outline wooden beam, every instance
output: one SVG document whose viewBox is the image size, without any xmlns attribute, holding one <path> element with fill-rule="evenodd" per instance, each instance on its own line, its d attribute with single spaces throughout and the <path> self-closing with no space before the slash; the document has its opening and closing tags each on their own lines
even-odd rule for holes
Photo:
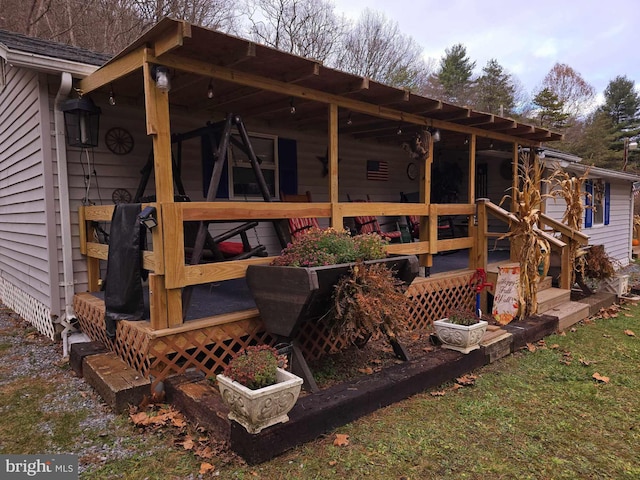
<svg viewBox="0 0 640 480">
<path fill-rule="evenodd" d="M 183 21 L 174 23 L 174 29 L 172 32 L 171 30 L 163 32 L 162 36 L 155 41 L 153 47 L 155 55 L 159 57 L 178 48 L 184 44 L 184 38 L 191 38 L 191 24 Z"/>
<path fill-rule="evenodd" d="M 329 195 L 331 206 L 331 226 L 338 229 L 343 229 L 343 217 L 341 211 L 337 207 L 339 200 L 338 165 L 338 106 L 334 104 L 329 104 L 328 121 L 328 167 Z"/>
<path fill-rule="evenodd" d="M 289 75 L 290 78 L 283 79 L 286 83 L 297 83 L 306 80 L 306 79 L 315 77 L 320 75 L 320 71 L 321 65 L 320 63 L 314 63 L 310 71 L 299 72 L 295 72 Z"/>
<path fill-rule="evenodd" d="M 253 42 L 247 42 L 245 50 L 239 54 L 238 58 L 226 64 L 227 67 L 232 67 L 245 62 L 256 57 L 256 44 Z"/>
<path fill-rule="evenodd" d="M 151 273 L 148 280 L 149 286 L 150 325 L 153 330 L 168 328 L 167 307 L 167 302 L 166 289 L 164 283 L 164 276 Z"/>
<path fill-rule="evenodd" d="M 88 94 L 95 90 L 135 71 L 142 68 L 144 53 L 146 49 L 144 46 L 123 57 L 113 61 L 102 67 L 92 74 L 80 81 L 78 85 L 80 91 L 84 94 Z"/>
<path fill-rule="evenodd" d="M 444 129 L 462 133 L 471 133 L 507 142 L 513 142 L 515 137 L 493 132 L 488 132 L 472 127 L 466 127 L 442 120 L 428 118 L 417 115 L 348 98 L 337 95 L 276 80 L 211 64 L 194 58 L 186 58 L 170 53 L 159 59 L 150 58 L 149 60 L 159 64 L 196 74 L 209 76 L 223 80 L 257 88 L 294 97 L 317 101 L 329 104 L 336 104 L 338 107 L 391 120 Z"/>
</svg>

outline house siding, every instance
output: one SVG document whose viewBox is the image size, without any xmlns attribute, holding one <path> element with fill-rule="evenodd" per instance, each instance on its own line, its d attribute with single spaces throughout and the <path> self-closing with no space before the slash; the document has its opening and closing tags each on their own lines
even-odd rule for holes
<svg viewBox="0 0 640 480">
<path fill-rule="evenodd" d="M 49 254 L 50 245 L 49 228 L 45 212 L 46 206 L 45 170 L 43 160 L 42 137 L 49 134 L 47 123 L 43 129 L 41 113 L 41 83 L 37 74 L 27 69 L 9 68 L 7 78 L 7 86 L 0 94 L 0 147 L 0 293 L 2 301 L 32 323 L 44 334 L 54 337 L 54 329 L 51 318 L 52 297 L 51 292 L 52 281 Z M 53 303 L 57 305 L 57 298 Z"/>
<path fill-rule="evenodd" d="M 631 229 L 632 207 L 632 183 L 603 179 L 611 184 L 610 221 L 608 225 L 596 225 L 584 229 L 584 214 L 582 221 L 582 233 L 589 235 L 589 245 L 603 245 L 608 255 L 621 267 L 629 264 L 631 256 L 631 247 L 632 233 Z M 561 221 L 566 208 L 566 202 L 559 197 L 557 200 L 547 199 L 546 204 L 546 213 L 553 218 Z"/>
</svg>

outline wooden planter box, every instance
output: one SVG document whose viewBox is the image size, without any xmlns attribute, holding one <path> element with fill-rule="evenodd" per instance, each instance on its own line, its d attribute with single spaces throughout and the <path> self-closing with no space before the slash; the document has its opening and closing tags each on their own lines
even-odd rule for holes
<svg viewBox="0 0 640 480">
<path fill-rule="evenodd" d="M 297 267 L 262 265 L 252 265 L 248 267 L 246 274 L 247 283 L 252 293 L 261 317 L 268 331 L 273 334 L 291 338 L 297 329 L 303 322 L 320 318 L 328 312 L 335 283 L 344 275 L 348 273 L 354 262 L 320 267 Z M 409 285 L 418 273 L 418 261 L 414 255 L 388 257 L 384 259 L 368 261 L 365 264 L 382 263 L 395 272 L 396 276 Z"/>
</svg>

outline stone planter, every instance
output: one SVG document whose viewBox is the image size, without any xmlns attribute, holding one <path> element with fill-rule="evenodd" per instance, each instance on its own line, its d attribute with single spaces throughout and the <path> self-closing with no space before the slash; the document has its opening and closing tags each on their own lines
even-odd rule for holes
<svg viewBox="0 0 640 480">
<path fill-rule="evenodd" d="M 443 348 L 455 350 L 465 354 L 479 348 L 479 344 L 485 334 L 488 324 L 488 322 L 482 320 L 475 324 L 470 326 L 454 324 L 450 323 L 446 318 L 434 322 L 434 326 L 436 334 L 443 344 Z"/>
<path fill-rule="evenodd" d="M 222 374 L 217 375 L 217 380 L 222 400 L 230 407 L 229 419 L 234 420 L 243 426 L 249 433 L 256 434 L 265 428 L 275 424 L 289 421 L 288 413 L 293 407 L 298 398 L 303 380 L 299 377 L 285 370 L 278 368 L 277 377 L 277 383 L 260 389 L 252 390 L 239 383 L 234 381 Z"/>
<path fill-rule="evenodd" d="M 320 318 L 328 312 L 334 285 L 342 276 L 347 274 L 354 263 L 348 263 L 319 267 L 297 267 L 262 265 L 250 265 L 246 273 L 246 280 L 254 298 L 261 317 L 268 331 L 273 334 L 291 338 L 302 322 Z M 414 255 L 390 257 L 378 260 L 366 261 L 365 264 L 383 263 L 393 270 L 398 278 L 409 285 L 418 273 L 418 261 Z"/>
</svg>

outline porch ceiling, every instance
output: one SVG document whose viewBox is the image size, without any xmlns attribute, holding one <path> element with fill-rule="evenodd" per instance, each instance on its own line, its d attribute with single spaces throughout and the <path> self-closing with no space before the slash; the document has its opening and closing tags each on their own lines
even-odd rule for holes
<svg viewBox="0 0 640 480">
<path fill-rule="evenodd" d="M 174 20 L 165 18 L 145 34 L 89 77 L 81 81 L 80 88 L 86 92 L 98 89 L 106 92 L 112 88 L 119 94 L 142 99 L 144 94 L 142 65 L 145 60 L 169 65 L 172 87 L 169 96 L 171 106 L 184 108 L 191 112 L 205 112 L 210 119 L 221 113 L 232 111 L 242 116 L 301 130 L 327 130 L 327 103 L 339 103 L 339 133 L 397 143 L 408 140 L 420 127 L 431 126 L 447 131 L 442 140 L 461 145 L 470 134 L 477 134 L 479 149 L 488 146 L 492 139 L 535 146 L 544 141 L 562 140 L 561 134 L 506 118 L 439 101 L 324 66 L 319 62 L 283 52 L 239 38 Z M 215 96 L 209 100 L 207 93 L 210 82 Z M 265 81 L 263 86 L 255 83 L 255 76 Z M 243 77 L 252 80 L 243 83 Z M 291 114 L 292 104 L 296 112 Z"/>
</svg>

